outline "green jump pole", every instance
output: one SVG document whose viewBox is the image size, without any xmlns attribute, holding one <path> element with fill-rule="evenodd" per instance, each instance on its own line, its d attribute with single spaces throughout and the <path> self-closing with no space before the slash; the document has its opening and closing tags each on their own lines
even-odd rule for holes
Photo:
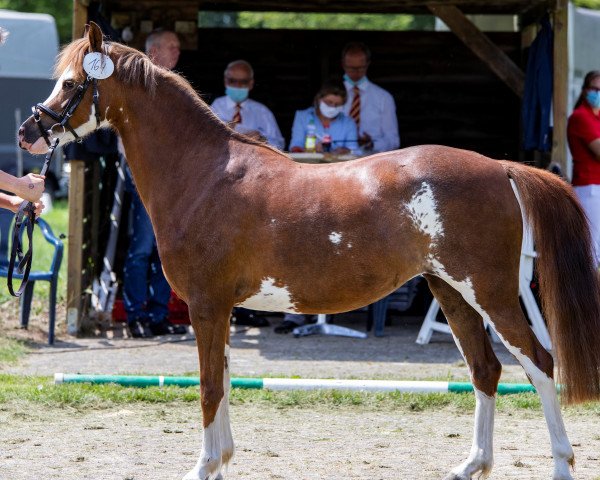
<svg viewBox="0 0 600 480">
<path fill-rule="evenodd" d="M 306 379 L 272 378 L 231 378 L 231 388 L 282 390 L 320 390 L 327 389 L 380 392 L 440 393 L 451 392 L 455 393 L 472 392 L 474 389 L 472 383 L 424 381 L 357 380 Z M 163 376 L 92 375 L 55 373 L 55 384 L 70 383 L 115 384 L 132 387 L 167 386 L 192 387 L 200 384 L 199 377 Z M 511 384 L 506 383 L 498 385 L 498 395 L 514 394 L 526 392 L 536 392 L 532 385 L 526 384 Z"/>
</svg>

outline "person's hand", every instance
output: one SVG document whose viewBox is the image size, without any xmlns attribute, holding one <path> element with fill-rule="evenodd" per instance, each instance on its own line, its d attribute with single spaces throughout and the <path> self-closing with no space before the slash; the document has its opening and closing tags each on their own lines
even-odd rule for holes
<svg viewBox="0 0 600 480">
<path fill-rule="evenodd" d="M 10 205 L 9 204 L 9 209 L 15 214 L 24 200 L 23 198 L 16 196 L 9 196 L 8 200 Z M 41 200 L 33 203 L 34 211 L 36 218 L 40 216 L 45 206 Z"/>
<path fill-rule="evenodd" d="M 368 133 L 364 133 L 363 135 L 359 136 L 358 141 L 359 146 L 366 150 L 371 150 L 373 147 L 373 143 L 372 139 Z"/>
<path fill-rule="evenodd" d="M 33 202 L 37 202 L 40 199 L 45 187 L 45 176 L 37 174 L 31 173 L 18 179 L 17 187 L 18 187 L 14 193 L 26 200 Z"/>
<path fill-rule="evenodd" d="M 299 153 L 304 152 L 304 148 L 297 146 L 293 146 L 290 151 L 293 153 Z"/>
</svg>

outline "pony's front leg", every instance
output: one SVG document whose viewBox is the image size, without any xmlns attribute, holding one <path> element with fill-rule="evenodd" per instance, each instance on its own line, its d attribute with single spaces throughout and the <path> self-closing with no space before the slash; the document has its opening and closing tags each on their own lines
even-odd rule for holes
<svg viewBox="0 0 600 480">
<path fill-rule="evenodd" d="M 229 362 L 229 322 L 231 307 L 218 309 L 220 313 L 208 312 L 204 307 L 200 312 L 190 306 L 190 314 L 196 337 L 200 363 L 201 399 L 203 422 L 203 441 L 201 454 L 195 467 L 182 480 L 217 480 L 222 479 L 221 471 L 231 459 L 234 453 L 234 445 L 230 427 L 229 410 L 229 395 L 230 385 Z"/>
</svg>

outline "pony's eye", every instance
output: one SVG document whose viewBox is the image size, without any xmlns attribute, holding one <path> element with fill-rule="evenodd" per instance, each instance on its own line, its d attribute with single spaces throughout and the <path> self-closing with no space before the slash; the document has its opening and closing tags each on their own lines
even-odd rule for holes
<svg viewBox="0 0 600 480">
<path fill-rule="evenodd" d="M 76 83 L 72 80 L 65 80 L 63 83 L 63 88 L 66 89 L 70 89 L 74 88 L 75 84 Z"/>
</svg>

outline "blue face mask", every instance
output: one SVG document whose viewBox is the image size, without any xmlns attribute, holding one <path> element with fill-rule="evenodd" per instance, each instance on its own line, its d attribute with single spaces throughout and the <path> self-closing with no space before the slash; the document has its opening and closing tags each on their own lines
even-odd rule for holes
<svg viewBox="0 0 600 480">
<path fill-rule="evenodd" d="M 357 81 L 356 82 L 351 79 L 347 74 L 344 74 L 343 79 L 347 82 L 352 86 L 357 86 L 361 84 L 367 80 L 367 77 L 365 76 L 362 77 Z"/>
<path fill-rule="evenodd" d="M 591 90 L 586 93 L 586 99 L 589 104 L 592 108 L 596 109 L 600 108 L 600 92 Z"/>
<path fill-rule="evenodd" d="M 225 92 L 228 97 L 236 103 L 240 103 L 244 101 L 248 98 L 249 88 L 242 88 L 226 86 Z"/>
</svg>

